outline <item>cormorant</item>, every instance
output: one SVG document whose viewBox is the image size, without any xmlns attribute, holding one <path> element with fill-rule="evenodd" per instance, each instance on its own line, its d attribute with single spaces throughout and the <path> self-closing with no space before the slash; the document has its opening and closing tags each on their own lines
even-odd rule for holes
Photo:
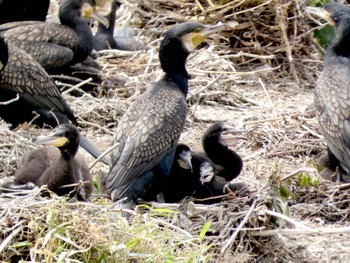
<svg viewBox="0 0 350 263">
<path fill-rule="evenodd" d="M 191 196 L 194 192 L 198 183 L 199 178 L 194 175 L 192 168 L 192 163 L 191 161 L 192 157 L 192 153 L 190 148 L 185 144 L 179 143 L 176 148 L 174 159 L 169 177 L 165 179 L 164 187 L 163 185 L 162 190 L 163 197 L 165 202 L 169 203 L 173 203 L 180 202 L 183 198 L 187 196 Z"/>
<path fill-rule="evenodd" d="M 0 104 L 0 117 L 11 124 L 14 129 L 19 124 L 34 119 L 33 111 L 40 115 L 34 123 L 41 126 L 45 123 L 54 127 L 60 123 L 68 123 L 70 120 L 74 125 L 78 125 L 72 110 L 62 96 L 57 86 L 44 69 L 23 50 L 11 44 L 7 44 L 0 34 L 0 62 L 1 66 L 0 77 L 0 100 L 3 102 L 10 101 L 18 96 L 18 99 L 7 104 L 6 103 Z M 82 147 L 90 153 L 96 158 L 100 155 L 99 151 L 82 135 L 80 142 Z M 103 162 L 108 163 L 106 159 Z"/>
<path fill-rule="evenodd" d="M 108 16 L 109 25 L 108 27 L 102 23 L 98 23 L 98 28 L 96 33 L 93 38 L 93 47 L 96 51 L 108 49 L 118 49 L 117 43 L 116 42 L 114 38 L 114 32 L 116 15 L 116 11 L 119 6 L 120 6 L 119 2 L 116 1 L 118 0 L 113 0 L 111 10 Z"/>
<path fill-rule="evenodd" d="M 324 59 L 323 69 L 317 81 L 315 89 L 315 102 L 317 114 L 321 132 L 330 151 L 338 160 L 340 164 L 338 179 L 342 181 L 349 181 L 350 165 L 350 48 L 350 6 L 335 2 L 324 5 L 323 8 L 311 7 L 307 7 L 308 12 L 321 17 L 336 27 L 337 35 L 328 46 Z"/>
<path fill-rule="evenodd" d="M 25 153 L 21 160 L 13 182 L 4 184 L 1 188 L 17 189 L 30 188 L 30 183 L 39 187 L 46 185 L 48 189 L 54 192 L 58 195 L 64 195 L 69 194 L 81 200 L 87 200 L 92 192 L 92 179 L 86 162 L 81 155 L 77 154 L 79 144 L 80 136 L 79 132 L 75 126 L 71 124 L 61 124 L 54 129 L 46 136 L 42 136 L 38 137 L 37 142 L 44 145 L 50 145 Z M 77 186 L 71 184 L 82 184 Z"/>
<path fill-rule="evenodd" d="M 218 203 L 222 201 L 224 195 L 228 194 L 230 191 L 240 193 L 246 193 L 248 189 L 246 185 L 242 183 L 235 183 L 229 182 L 223 177 L 219 176 L 219 172 L 216 165 L 203 153 L 198 153 L 192 155 L 193 172 L 196 178 L 199 178 L 198 182 L 196 186 L 195 190 L 192 195 L 196 200 L 193 202 L 207 204 L 211 204 Z M 182 182 L 185 184 L 186 182 Z"/>
<path fill-rule="evenodd" d="M 108 21 L 103 17 L 99 16 L 94 7 L 86 0 L 63 0 L 60 5 L 59 12 L 59 16 L 61 24 L 41 22 L 42 21 L 25 21 L 8 23 L 0 26 L 0 31 L 3 32 L 5 38 L 10 44 L 14 44 L 23 49 L 42 65 L 45 69 L 50 71 L 56 69 L 58 70 L 85 60 L 92 51 L 93 37 L 91 30 L 88 24 L 87 18 L 93 18 L 108 25 Z"/>
<path fill-rule="evenodd" d="M 114 137 L 113 144 L 120 144 L 112 153 L 112 164 L 106 185 L 113 201 L 126 198 L 126 202 L 131 202 L 146 193 L 152 186 L 156 185 L 169 175 L 177 143 L 185 123 L 187 110 L 186 97 L 188 90 L 188 75 L 185 65 L 189 53 L 205 40 L 207 36 L 226 27 L 226 25 L 208 26 L 195 22 L 186 22 L 178 25 L 169 30 L 162 41 L 159 52 L 160 63 L 165 75 L 149 89 L 138 97 L 125 113 L 119 123 Z"/>
<path fill-rule="evenodd" d="M 26 0 L 2 0 L 0 3 L 0 24 L 16 21 L 45 21 L 49 8 L 50 0 L 34 0 L 30 1 Z"/>
<path fill-rule="evenodd" d="M 243 137 L 233 135 L 239 131 L 235 128 L 221 122 L 218 122 L 209 127 L 204 134 L 202 138 L 202 146 L 205 152 L 212 162 L 216 164 L 216 175 L 223 177 L 226 181 L 230 181 L 237 177 L 240 173 L 243 167 L 243 161 L 239 154 L 229 148 L 229 146 L 235 146 L 238 140 Z"/>
</svg>

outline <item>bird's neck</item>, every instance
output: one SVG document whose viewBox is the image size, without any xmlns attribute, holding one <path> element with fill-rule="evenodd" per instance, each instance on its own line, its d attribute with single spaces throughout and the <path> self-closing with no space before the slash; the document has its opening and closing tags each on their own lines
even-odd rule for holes
<svg viewBox="0 0 350 263">
<path fill-rule="evenodd" d="M 170 80 L 174 82 L 179 88 L 183 93 L 186 98 L 188 91 L 188 75 L 185 69 L 185 72 L 179 73 L 174 72 L 168 73 L 165 76 L 165 78 Z"/>
<path fill-rule="evenodd" d="M 350 50 L 349 46 L 350 40 L 350 29 L 348 26 L 342 25 L 339 28 L 337 36 L 332 42 L 329 47 L 327 53 L 331 52 L 332 53 L 338 56 L 342 56 L 345 57 L 350 58 Z M 343 24 L 347 24 L 350 23 L 350 20 Z"/>
<path fill-rule="evenodd" d="M 232 150 L 227 146 L 217 142 L 217 141 L 214 137 L 211 141 L 210 138 L 204 145 L 204 149 L 207 155 L 214 163 L 223 167 L 225 171 L 225 175 L 226 174 L 230 175 L 230 177 L 234 177 L 238 176 L 243 166 L 243 161 L 241 157 L 234 151 Z"/>
</svg>

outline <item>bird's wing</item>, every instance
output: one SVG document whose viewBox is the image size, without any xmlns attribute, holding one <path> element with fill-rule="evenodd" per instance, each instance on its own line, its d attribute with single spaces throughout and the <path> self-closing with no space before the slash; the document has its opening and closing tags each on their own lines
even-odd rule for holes
<svg viewBox="0 0 350 263">
<path fill-rule="evenodd" d="M 36 107 L 51 110 L 51 109 L 66 114 L 71 121 L 76 123 L 74 115 L 71 109 L 61 95 L 59 90 L 53 81 L 46 72 L 32 57 L 22 50 L 12 45 L 8 45 L 9 53 L 9 60 L 5 68 L 0 74 L 0 86 L 10 92 L 14 94 L 18 93 L 20 97 L 28 101 Z"/>
<path fill-rule="evenodd" d="M 151 169 L 164 158 L 164 157 L 175 145 L 178 140 L 185 123 L 187 109 L 186 102 L 184 95 L 177 88 L 162 87 L 162 83 L 158 82 L 151 90 L 141 95 L 130 107 L 123 117 L 118 126 L 114 142 L 119 143 L 119 147 L 114 150 L 112 160 L 114 161 L 107 180 L 107 187 L 111 193 L 112 189 L 117 189 L 117 199 L 121 198 L 130 185 L 143 173 Z M 166 85 L 176 85 L 171 82 Z"/>
<path fill-rule="evenodd" d="M 337 158 L 342 163 L 346 165 L 348 171 L 350 168 L 350 89 L 349 85 L 350 81 L 350 65 L 346 67 L 337 65 L 327 65 L 327 68 L 322 73 L 316 85 L 315 96 L 315 104 L 317 109 L 320 127 L 322 133 L 328 145 L 332 152 Z"/>
<path fill-rule="evenodd" d="M 54 43 L 45 42 L 29 41 L 15 40 L 8 43 L 14 45 L 22 49 L 26 52 L 31 55 L 33 59 L 37 61 L 43 68 L 47 70 L 61 67 L 67 64 L 74 59 L 73 58 L 74 54 L 72 50 L 68 48 Z"/>
<path fill-rule="evenodd" d="M 58 24 L 52 23 L 40 22 L 35 23 L 22 25 L 18 22 L 18 26 L 13 26 L 9 28 L 2 30 L 0 26 L 0 32 L 3 32 L 4 37 L 6 41 L 31 41 L 42 42 L 53 43 L 64 46 L 68 48 L 74 48 L 78 44 L 79 40 L 78 36 L 74 30 L 66 26 Z"/>
</svg>

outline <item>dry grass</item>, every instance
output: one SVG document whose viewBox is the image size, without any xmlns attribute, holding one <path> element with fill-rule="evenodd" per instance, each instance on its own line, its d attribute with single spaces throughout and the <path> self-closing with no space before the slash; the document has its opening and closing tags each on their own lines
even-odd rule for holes
<svg viewBox="0 0 350 263">
<path fill-rule="evenodd" d="M 346 260 L 349 255 L 349 186 L 334 184 L 320 179 L 314 160 L 325 148 L 320 134 L 312 105 L 313 97 L 312 89 L 322 66 L 303 8 L 305 3 L 298 1 L 283 2 L 278 0 L 260 1 L 239 0 L 231 1 L 127 1 L 118 12 L 117 27 L 130 26 L 134 31 L 138 40 L 147 44 L 147 49 L 133 52 L 119 51 L 100 51 L 98 60 L 105 72 L 103 85 L 97 85 L 95 96 L 86 93 L 80 97 L 65 95 L 81 124 L 83 133 L 103 151 L 109 147 L 118 120 L 130 103 L 152 83 L 162 75 L 157 54 L 160 38 L 172 24 L 193 19 L 208 23 L 224 22 L 234 20 L 240 23 L 236 30 L 218 35 L 208 41 L 210 45 L 195 52 L 188 59 L 187 67 L 191 77 L 188 99 L 189 107 L 187 123 L 180 140 L 195 148 L 199 148 L 202 134 L 213 122 L 223 121 L 245 128 L 246 141 L 242 141 L 236 150 L 241 154 L 245 161 L 243 174 L 236 180 L 250 185 L 251 195 L 242 197 L 230 195 L 225 202 L 215 205 L 199 205 L 187 200 L 181 204 L 156 204 L 140 205 L 131 212 L 128 220 L 122 217 L 120 209 L 102 196 L 94 195 L 89 202 L 81 203 L 54 196 L 50 199 L 41 198 L 36 188 L 25 195 L 11 194 L 0 196 L 0 236 L 3 241 L 0 246 L 0 260 L 22 259 L 28 261 L 123 262 L 325 262 Z M 31 140 L 44 131 L 27 124 L 11 132 L 4 123 L 0 123 L 0 178 L 6 178 L 14 174 L 19 159 L 25 151 L 37 147 Z M 91 171 L 96 175 L 99 170 L 108 171 L 108 167 L 98 163 Z M 65 80 L 61 78 L 60 86 L 70 87 Z M 93 158 L 82 152 L 91 163 Z"/>
</svg>

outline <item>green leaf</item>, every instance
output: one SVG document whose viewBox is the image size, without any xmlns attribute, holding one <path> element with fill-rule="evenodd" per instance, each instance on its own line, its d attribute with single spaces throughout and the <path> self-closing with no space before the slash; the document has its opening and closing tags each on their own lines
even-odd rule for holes
<svg viewBox="0 0 350 263">
<path fill-rule="evenodd" d="M 204 225 L 200 232 L 199 237 L 199 239 L 202 243 L 202 241 L 211 225 L 211 221 L 207 221 Z"/>
</svg>

